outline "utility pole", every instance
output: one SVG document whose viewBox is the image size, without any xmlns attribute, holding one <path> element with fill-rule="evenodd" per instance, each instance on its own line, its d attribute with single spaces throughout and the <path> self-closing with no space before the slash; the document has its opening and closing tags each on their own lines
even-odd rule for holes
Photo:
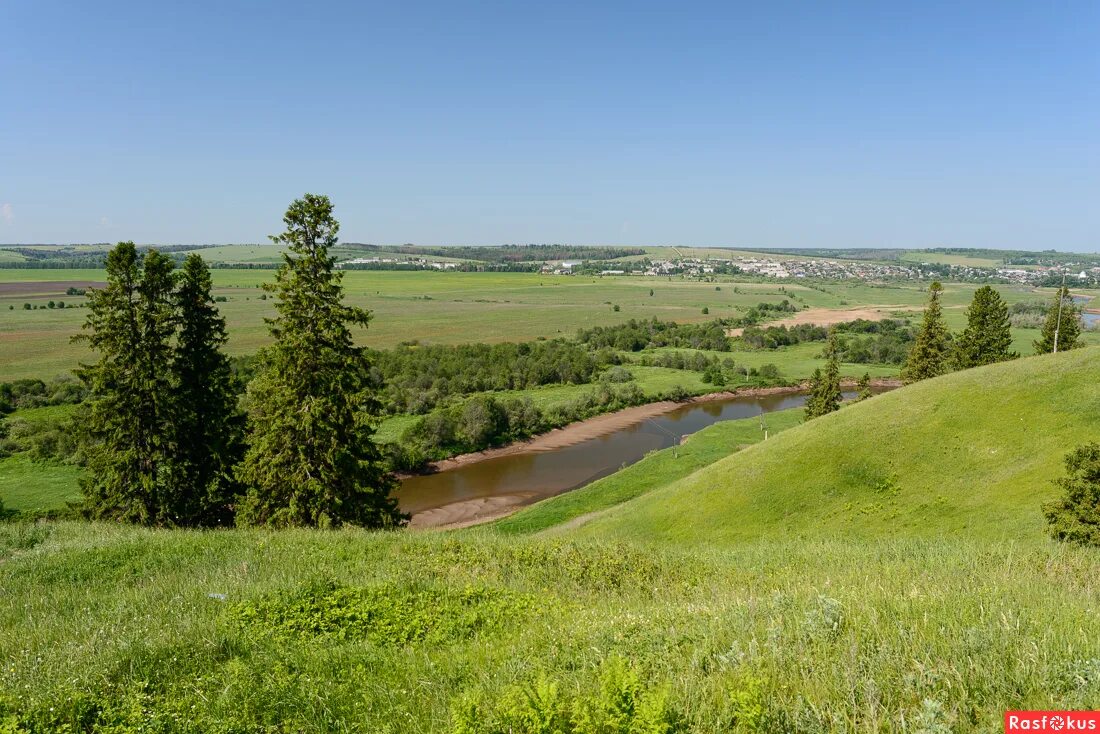
<svg viewBox="0 0 1100 734">
<path fill-rule="evenodd" d="M 1062 284 L 1058 292 L 1058 313 L 1055 331 L 1054 330 L 1053 353 L 1058 353 L 1058 348 L 1059 332 L 1060 328 L 1062 309 L 1066 279 L 1066 273 L 1064 269 L 1063 274 Z"/>
</svg>

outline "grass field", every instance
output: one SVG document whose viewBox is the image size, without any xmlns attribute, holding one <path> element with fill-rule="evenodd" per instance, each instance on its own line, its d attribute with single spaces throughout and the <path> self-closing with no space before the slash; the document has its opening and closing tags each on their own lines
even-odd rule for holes
<svg viewBox="0 0 1100 734">
<path fill-rule="evenodd" d="M 803 425 L 796 410 L 767 417 L 775 435 L 761 443 L 756 420 L 719 424 L 588 488 L 546 501 L 494 526 L 448 533 L 157 531 L 83 523 L 0 524 L 0 719 L 8 731 L 335 732 L 543 732 L 534 721 L 557 719 L 560 731 L 825 732 L 993 732 L 1006 709 L 1088 709 L 1100 698 L 1100 552 L 1057 545 L 1043 534 L 1038 512 L 1066 450 L 1100 432 L 1100 392 L 1093 348 L 954 374 L 882 395 Z"/>
<path fill-rule="evenodd" d="M 905 253 L 900 257 L 900 261 L 911 263 L 934 263 L 952 265 L 989 268 L 990 267 L 998 267 L 1002 265 L 1002 261 L 998 259 L 922 251 L 910 251 Z"/>
<path fill-rule="evenodd" d="M 856 283 L 826 283 L 813 288 L 800 284 L 722 282 L 717 284 L 686 280 L 635 277 L 603 278 L 547 276 L 536 274 L 349 271 L 344 280 L 349 302 L 373 310 L 375 317 L 370 328 L 359 336 L 364 344 L 383 348 L 414 338 L 427 343 L 494 342 L 572 335 L 578 328 L 618 323 L 631 318 L 657 318 L 688 322 L 735 315 L 756 303 L 790 298 L 807 307 L 849 308 L 864 305 L 896 305 L 920 309 L 926 294 L 915 286 L 878 286 Z M 87 315 L 81 308 L 22 310 L 23 302 L 44 305 L 50 299 L 80 304 L 82 298 L 64 296 L 67 282 L 102 282 L 104 273 L 96 270 L 0 270 L 0 380 L 52 376 L 69 370 L 90 356 L 84 345 L 69 343 Z M 274 277 L 271 270 L 226 269 L 213 271 L 215 294 L 228 300 L 218 306 L 228 321 L 230 340 L 227 349 L 232 354 L 251 354 L 269 341 L 264 318 L 274 315 L 273 300 L 261 300 L 260 284 Z M 944 298 L 946 319 L 953 328 L 961 328 L 975 285 L 949 284 Z M 1009 302 L 1047 298 L 1047 294 L 1020 288 L 1003 288 L 1002 293 Z M 1021 332 L 1018 347 L 1026 353 L 1034 336 Z M 32 293 L 10 291 L 37 283 Z"/>
</svg>

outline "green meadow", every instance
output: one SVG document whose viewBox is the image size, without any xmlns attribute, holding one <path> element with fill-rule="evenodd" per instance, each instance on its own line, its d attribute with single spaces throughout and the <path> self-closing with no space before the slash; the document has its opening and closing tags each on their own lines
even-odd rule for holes
<svg viewBox="0 0 1100 734">
<path fill-rule="evenodd" d="M 520 341 L 573 335 L 580 328 L 618 323 L 634 317 L 693 322 L 736 316 L 761 301 L 778 302 L 786 298 L 806 308 L 856 308 L 862 306 L 896 306 L 902 311 L 920 312 L 926 295 L 917 285 L 875 285 L 855 283 L 794 284 L 724 281 L 713 283 L 677 278 L 549 276 L 541 274 L 347 271 L 344 281 L 349 303 L 371 309 L 375 317 L 370 328 L 360 333 L 362 343 L 382 349 L 414 338 L 425 343 Z M 103 271 L 58 269 L 29 270 L 0 269 L 0 381 L 31 377 L 47 378 L 70 370 L 90 357 L 84 345 L 69 341 L 80 329 L 86 315 L 81 308 L 46 309 L 49 300 L 80 305 L 82 297 L 64 295 L 71 282 L 103 282 Z M 214 269 L 215 296 L 227 299 L 218 306 L 228 321 L 231 355 L 252 354 L 269 341 L 264 319 L 274 314 L 274 304 L 259 287 L 274 276 L 272 270 Z M 965 324 L 965 310 L 977 285 L 948 283 L 944 297 L 945 316 L 952 329 Z M 1008 303 L 1048 298 L 1048 293 L 1007 286 L 999 289 Z M 1018 329 L 1017 349 L 1028 354 L 1035 333 Z M 766 359 L 783 367 L 781 355 Z M 41 307 L 24 311 L 24 302 Z M 1088 338 L 1100 344 L 1100 336 L 1090 334 Z M 792 372 L 793 377 L 807 377 L 808 373 Z"/>
<path fill-rule="evenodd" d="M 283 731 L 330 732 L 990 732 L 999 731 L 1004 709 L 1088 709 L 1100 698 L 1100 554 L 1057 544 L 1044 535 L 1039 511 L 1067 449 L 1100 433 L 1096 348 L 957 373 L 883 394 L 806 424 L 798 411 L 770 414 L 767 442 L 756 419 L 719 424 L 586 488 L 548 500 L 491 526 L 451 532 L 161 531 L 68 522 L 0 525 L 0 719 L 10 731 L 195 732 Z"/>
</svg>

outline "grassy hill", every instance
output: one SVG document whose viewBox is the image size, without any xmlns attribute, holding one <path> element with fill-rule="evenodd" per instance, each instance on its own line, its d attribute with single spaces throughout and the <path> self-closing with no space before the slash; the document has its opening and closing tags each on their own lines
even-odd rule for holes
<svg viewBox="0 0 1100 734">
<path fill-rule="evenodd" d="M 1060 475 L 1064 454 L 1076 444 L 1100 438 L 1100 350 L 1091 348 L 1055 355 L 1027 358 L 986 368 L 956 373 L 891 392 L 790 430 L 771 441 L 751 447 L 681 481 L 656 490 L 587 524 L 581 533 L 671 543 L 729 543 L 776 535 L 861 537 L 932 536 L 963 533 L 970 537 L 996 539 L 1032 539 L 1041 537 L 1040 503 L 1052 496 L 1051 478 Z"/>
<path fill-rule="evenodd" d="M 1043 536 L 1038 509 L 1067 449 L 1097 435 L 1100 400 L 1094 348 L 955 374 L 883 395 L 804 425 L 795 413 L 768 416 L 780 433 L 721 459 L 728 450 L 757 440 L 759 428 L 746 421 L 716 427 L 583 491 L 542 503 L 501 526 L 444 533 L 333 531 L 168 531 L 72 522 L 0 524 L 0 732 L 448 732 L 452 734 L 621 731 L 650 732 L 999 732 L 1004 709 L 1088 709 L 1100 698 L 1100 552 L 1056 544 Z M 578 528 L 563 523 L 592 511 L 596 518 Z"/>
</svg>

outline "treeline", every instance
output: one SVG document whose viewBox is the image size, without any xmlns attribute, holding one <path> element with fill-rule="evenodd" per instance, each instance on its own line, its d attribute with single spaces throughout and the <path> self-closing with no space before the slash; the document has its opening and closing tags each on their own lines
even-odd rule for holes
<svg viewBox="0 0 1100 734">
<path fill-rule="evenodd" d="M 0 416 L 16 410 L 81 403 L 88 393 L 84 383 L 71 377 L 58 377 L 48 382 L 38 379 L 23 379 L 10 382 L 0 382 Z"/>
<path fill-rule="evenodd" d="M 487 344 L 468 344 L 455 346 L 406 344 L 392 349 L 371 352 L 373 383 L 388 413 L 425 414 L 452 397 L 480 392 L 524 389 L 551 384 L 583 384 L 591 382 L 602 369 L 621 362 L 619 355 L 610 349 L 592 349 L 587 345 L 557 340 L 517 343 Z"/>
<path fill-rule="evenodd" d="M 386 263 L 382 262 L 372 263 L 341 263 L 340 270 L 392 271 L 421 271 L 444 272 L 515 272 L 532 273 L 541 271 L 541 262 L 477 262 L 465 261 L 454 263 L 454 267 L 443 270 L 434 267 L 429 263 Z"/>
<path fill-rule="evenodd" d="M 729 321 L 729 325 L 735 327 L 749 327 L 788 314 L 796 313 L 800 310 L 798 305 L 791 303 L 787 298 L 778 303 L 762 302 L 752 307 L 742 316 Z"/>
<path fill-rule="evenodd" d="M 805 342 L 826 341 L 832 332 L 836 335 L 835 348 L 842 362 L 866 364 L 903 364 L 914 339 L 915 331 L 906 320 L 885 319 L 880 321 L 858 319 L 834 325 L 831 330 L 821 326 L 806 324 L 790 326 L 747 327 L 739 338 L 744 344 L 755 349 L 772 350 Z"/>
<path fill-rule="evenodd" d="M 700 349 L 714 351 L 729 351 L 730 343 L 726 333 L 726 321 L 716 320 L 701 324 L 682 324 L 660 321 L 655 317 L 650 320 L 630 320 L 620 325 L 594 327 L 586 330 L 579 330 L 576 337 L 579 342 L 595 349 L 607 348 L 630 352 L 636 352 L 647 348 L 668 347 Z"/>
<path fill-rule="evenodd" d="M 9 269 L 99 269 L 104 267 L 111 246 L 103 243 L 102 250 L 75 249 L 69 245 L 47 249 L 14 246 L 1 248 L 7 251 L 16 252 L 27 259 L 23 261 L 0 261 L 0 268 Z M 186 252 L 218 245 L 167 245 L 155 247 L 157 252 L 168 255 L 178 263 L 182 263 Z M 154 248 L 150 246 L 134 246 L 138 252 L 145 253 Z"/>
<path fill-rule="evenodd" d="M 655 399 L 684 400 L 689 394 L 682 389 L 674 389 L 663 395 L 647 396 L 635 382 L 617 385 L 607 380 L 600 382 L 574 399 L 545 410 L 539 408 L 528 398 L 499 399 L 490 395 L 478 395 L 433 411 L 421 417 L 401 434 L 400 441 L 387 446 L 392 464 L 401 469 L 417 469 L 427 462 L 524 439 L 545 431 L 607 412 L 642 404 Z"/>
<path fill-rule="evenodd" d="M 393 246 L 371 245 L 351 243 L 347 247 L 368 252 L 394 252 L 411 255 L 457 258 L 489 262 L 540 262 L 550 260 L 603 260 L 644 255 L 646 250 L 639 248 L 596 246 L 578 246 L 555 244 L 540 244 L 489 246 L 452 246 L 440 247 L 409 245 Z"/>
<path fill-rule="evenodd" d="M 770 386 L 782 381 L 782 376 L 777 366 L 769 363 L 758 368 L 739 365 L 730 357 L 720 358 L 700 352 L 662 352 L 654 355 L 644 355 L 635 359 L 634 363 L 643 366 L 650 366 L 700 372 L 704 383 L 722 387 L 735 384 L 739 386 Z"/>
<path fill-rule="evenodd" d="M 843 362 L 863 364 L 887 364 L 900 365 L 904 363 L 915 338 L 916 330 L 906 320 L 885 319 L 878 321 L 859 319 L 853 321 L 835 325 L 837 357 Z"/>
</svg>

